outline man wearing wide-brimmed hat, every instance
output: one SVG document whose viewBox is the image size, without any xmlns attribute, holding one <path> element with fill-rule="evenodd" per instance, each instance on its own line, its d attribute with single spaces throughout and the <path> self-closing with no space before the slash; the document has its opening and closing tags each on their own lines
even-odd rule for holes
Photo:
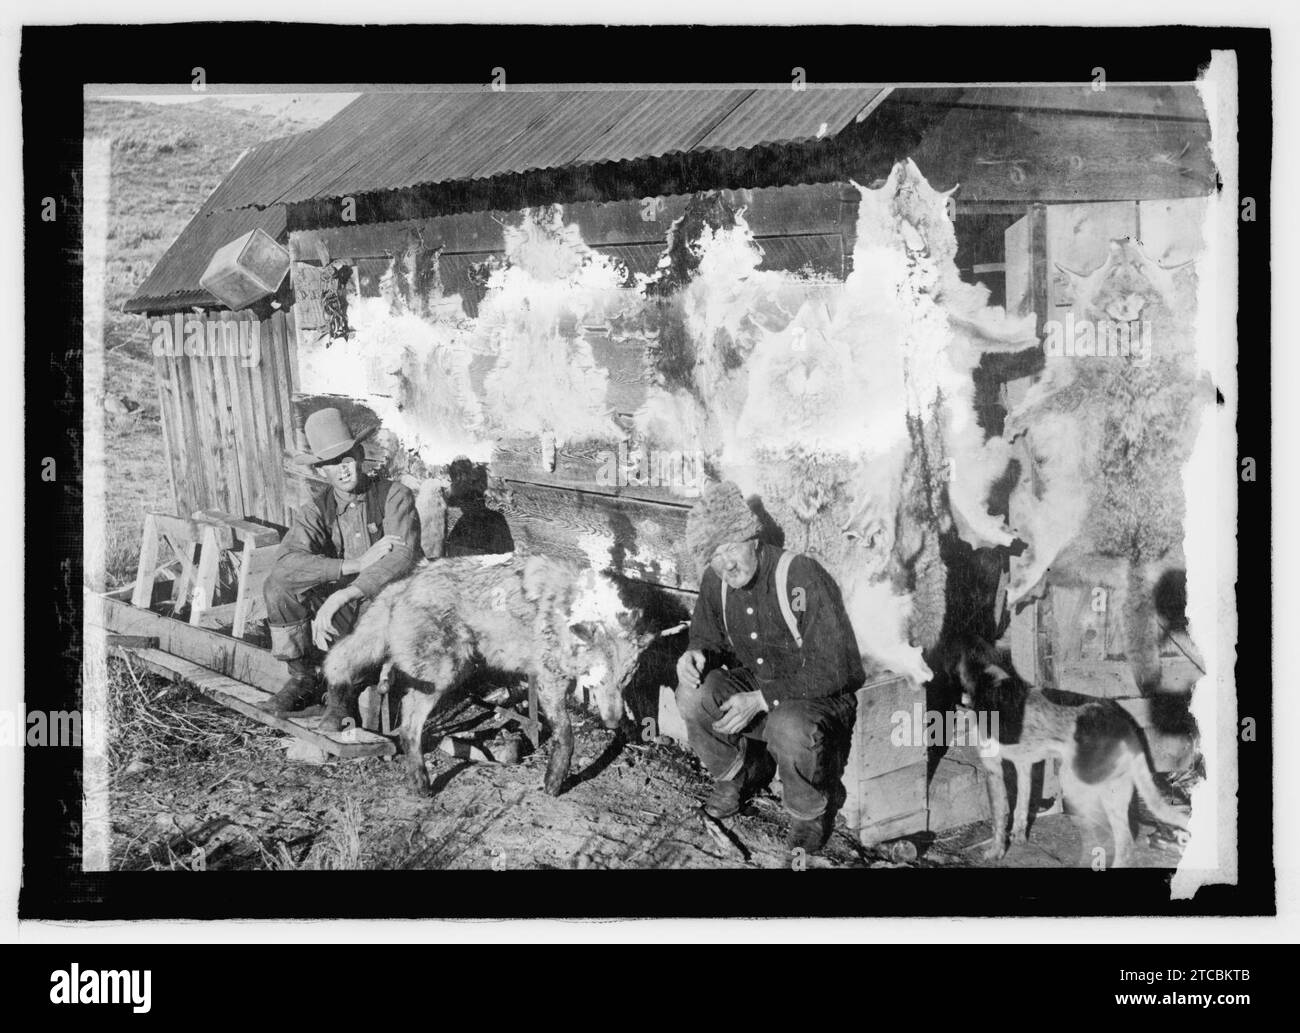
<svg viewBox="0 0 1300 1033">
<path fill-rule="evenodd" d="M 402 484 L 368 476 L 363 467 L 362 437 L 351 432 L 338 408 L 323 408 L 309 415 L 303 426 L 310 450 L 296 458 L 324 477 L 328 484 L 299 510 L 266 579 L 264 590 L 274 656 L 287 662 L 291 674 L 283 688 L 262 705 L 268 710 L 282 714 L 302 711 L 320 702 L 323 690 L 318 664 L 332 641 L 352 628 L 362 607 L 385 586 L 410 572 L 420 557 L 420 526 L 412 492 Z M 325 713 L 321 726 L 336 728 L 346 713 Z"/>
<path fill-rule="evenodd" d="M 691 746 L 717 782 L 703 809 L 716 819 L 739 813 L 748 797 L 766 786 L 779 770 L 784 806 L 792 818 L 788 846 L 811 855 L 824 846 L 840 799 L 839 780 L 856 711 L 856 693 L 865 678 L 856 639 L 834 580 L 815 560 L 760 541 L 760 523 L 734 482 L 708 484 L 687 519 L 686 544 L 702 572 L 687 648 L 677 664 L 677 699 Z"/>
</svg>

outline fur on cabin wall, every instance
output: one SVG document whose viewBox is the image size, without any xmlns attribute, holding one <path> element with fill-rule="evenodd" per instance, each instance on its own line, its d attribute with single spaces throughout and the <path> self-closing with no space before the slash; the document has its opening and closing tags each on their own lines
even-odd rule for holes
<svg viewBox="0 0 1300 1033">
<path fill-rule="evenodd" d="M 955 267 L 956 243 L 944 195 L 932 190 L 911 161 L 900 163 L 877 189 L 862 189 L 853 272 L 846 280 L 759 269 L 763 253 L 740 211 L 704 194 L 672 229 L 658 276 L 629 285 L 623 267 L 589 248 L 556 207 L 532 210 L 506 232 L 506 257 L 491 270 L 477 318 L 467 318 L 414 245 L 395 256 L 377 297 L 356 305 L 356 341 L 335 344 L 334 363 L 361 362 L 351 382 L 365 384 L 385 425 L 429 464 L 489 450 L 497 435 L 553 434 L 558 442 L 622 437 L 605 404 L 607 373 L 594 363 L 583 328 L 651 341 L 652 379 L 634 431 L 652 447 L 704 453 L 712 471 L 760 497 L 790 547 L 818 557 L 839 580 L 863 652 L 872 666 L 928 680 L 921 650 L 935 643 L 944 620 L 944 575 L 939 538 L 952 528 L 973 545 L 1010 542 L 1008 531 L 986 511 L 988 488 L 1004 471 L 1010 451 L 1003 441 L 986 442 L 974 416 L 971 371 L 988 349 L 1013 350 L 1035 345 L 1032 316 L 1016 320 L 987 304 L 987 290 L 962 283 Z"/>
<path fill-rule="evenodd" d="M 1011 535 L 987 510 L 988 489 L 1005 469 L 1010 453 L 1005 441 L 986 442 L 974 416 L 971 372 L 985 349 L 1018 350 L 1037 345 L 1031 316 L 1018 320 L 987 304 L 987 290 L 962 283 L 955 265 L 956 242 L 943 195 L 931 189 L 912 162 L 903 162 L 877 190 L 862 190 L 853 272 L 844 283 L 757 270 L 762 255 L 740 212 L 732 225 L 701 227 L 695 276 L 677 296 L 686 340 L 695 347 L 695 362 L 676 384 L 664 380 L 653 388 L 638 423 L 650 437 L 714 457 L 718 471 L 758 496 L 784 534 L 786 547 L 816 555 L 838 579 L 863 653 L 872 663 L 925 682 L 931 675 L 920 654 L 937 640 L 943 622 L 945 570 L 939 555 L 939 536 L 954 526 L 972 545 L 1011 544 Z"/>
<path fill-rule="evenodd" d="M 1154 600 L 1156 583 L 1167 570 L 1181 567 L 1186 505 L 1183 476 L 1212 387 L 1198 367 L 1195 353 L 1196 275 L 1190 263 L 1169 270 L 1150 258 L 1135 241 L 1112 241 L 1101 263 L 1088 274 L 1067 270 L 1075 296 L 1075 312 L 1093 324 L 1148 322 L 1150 349 L 1144 356 L 1048 354 L 1043 374 L 1006 421 L 1004 436 L 1022 446 L 1029 466 L 1011 494 L 1010 521 L 1030 547 L 1013 562 L 1008 599 L 1013 603 L 1043 594 L 1049 584 L 1107 586 L 1122 615 L 1127 656 L 1138 686 L 1148 688 L 1160 682 L 1159 639 Z"/>
<path fill-rule="evenodd" d="M 443 465 L 458 455 L 486 462 L 498 437 L 550 434 L 560 443 L 590 440 L 613 441 L 622 435 L 605 402 L 609 374 L 595 362 L 583 327 L 608 325 L 644 303 L 638 289 L 627 288 L 624 267 L 583 244 L 576 226 L 564 224 L 558 206 L 525 211 L 519 224 L 505 227 L 505 256 L 491 265 L 477 317 L 466 316 L 460 296 L 446 291 L 437 274 L 437 252 L 416 241 L 397 252 L 379 281 L 380 296 L 353 299 L 348 312 L 356 332 L 351 339 L 308 349 L 301 359 L 305 391 L 347 392 L 365 400 L 400 441 L 430 466 Z"/>
</svg>

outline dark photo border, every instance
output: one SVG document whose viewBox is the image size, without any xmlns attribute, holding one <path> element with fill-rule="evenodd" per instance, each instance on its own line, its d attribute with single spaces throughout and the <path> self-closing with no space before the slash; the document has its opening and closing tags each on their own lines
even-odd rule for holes
<svg viewBox="0 0 1300 1033">
<path fill-rule="evenodd" d="M 1047 870 L 876 870 L 855 875 L 791 878 L 757 872 L 631 872 L 604 878 L 536 872 L 388 872 L 220 873 L 183 877 L 151 873 L 81 872 L 81 751 L 58 748 L 27 750 L 24 757 L 22 919 L 861 916 L 1008 915 L 1256 915 L 1275 913 L 1272 765 L 1270 426 L 1270 181 L 1272 166 L 1271 37 L 1264 28 L 1048 28 L 448 26 L 322 26 L 268 23 L 195 23 L 135 26 L 26 27 L 21 42 L 25 271 L 25 709 L 69 710 L 81 707 L 83 456 L 81 169 L 84 83 L 187 83 L 198 65 L 213 83 L 319 83 L 326 74 L 349 83 L 395 83 L 409 73 L 422 82 L 488 82 L 495 66 L 506 67 L 512 82 L 789 82 L 792 65 L 805 67 L 810 82 L 1088 82 L 1099 65 L 1111 83 L 1194 80 L 1216 48 L 1237 51 L 1241 193 L 1256 198 L 1258 221 L 1239 224 L 1239 455 L 1256 458 L 1257 482 L 1238 485 L 1238 695 L 1242 714 L 1256 718 L 1257 738 L 1238 750 L 1238 885 L 1205 887 L 1190 901 L 1170 902 L 1167 872 Z M 41 197 L 58 198 L 58 221 L 41 221 Z M 42 459 L 55 458 L 58 480 L 41 480 Z"/>
</svg>

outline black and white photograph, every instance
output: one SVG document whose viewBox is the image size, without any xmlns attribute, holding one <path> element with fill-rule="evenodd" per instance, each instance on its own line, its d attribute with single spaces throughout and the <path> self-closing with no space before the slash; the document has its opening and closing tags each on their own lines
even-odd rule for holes
<svg viewBox="0 0 1300 1033">
<path fill-rule="evenodd" d="M 24 747 L 22 911 L 30 918 L 694 916 L 1273 914 L 1273 749 L 1271 602 L 1269 249 L 1270 43 L 1267 29 L 1050 29 L 823 26 L 344 26 L 319 23 L 24 27 L 22 52 L 28 417 L 26 475 L 26 695 L 12 733 Z M 80 103 L 42 115 L 65 187 L 39 185 L 31 106 L 54 73 L 33 55 L 106 44 L 56 92 Z M 737 895 L 698 900 L 703 871 L 759 871 Z M 669 871 L 650 900 L 632 877 L 551 873 Z M 393 886 L 431 887 L 409 913 Z M 158 67 L 160 40 L 190 41 Z M 544 61 L 563 47 L 592 60 Z"/>
</svg>

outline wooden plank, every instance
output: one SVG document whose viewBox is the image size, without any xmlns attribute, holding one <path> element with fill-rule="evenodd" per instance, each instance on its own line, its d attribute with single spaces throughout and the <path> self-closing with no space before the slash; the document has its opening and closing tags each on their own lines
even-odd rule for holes
<svg viewBox="0 0 1300 1033">
<path fill-rule="evenodd" d="M 179 512 L 189 511 L 191 490 L 183 463 L 183 444 L 174 377 L 169 358 L 165 356 L 154 356 L 155 378 L 165 459 L 168 471 L 173 502 Z"/>
<path fill-rule="evenodd" d="M 236 604 L 232 602 L 204 608 L 196 621 L 192 615 L 190 624 L 217 630 L 226 630 L 232 628 Z"/>
<path fill-rule="evenodd" d="M 281 533 L 278 529 L 238 518 L 221 510 L 213 509 L 197 510 L 192 516 L 195 521 L 203 523 L 212 523 L 229 528 L 233 534 L 233 538 L 240 542 L 250 542 L 259 547 L 276 544 L 280 541 Z"/>
<path fill-rule="evenodd" d="M 245 515 L 264 517 L 266 510 L 265 464 L 263 458 L 268 445 L 269 433 L 264 413 L 255 401 L 253 384 L 256 377 L 241 355 L 225 360 L 231 385 L 237 445 L 245 490 Z M 238 333 L 253 320 L 250 313 L 231 314 L 226 322 Z"/>
<path fill-rule="evenodd" d="M 117 634 L 157 637 L 163 651 L 198 663 L 205 667 L 268 691 L 277 691 L 288 677 L 288 666 L 272 656 L 269 650 L 147 610 L 131 606 L 124 593 L 99 594 L 88 591 L 84 593 L 86 622 Z"/>
<path fill-rule="evenodd" d="M 423 219 L 347 225 L 291 232 L 290 249 L 296 260 L 318 261 L 317 243 L 324 243 L 332 259 L 382 259 L 403 248 L 418 232 L 428 249 L 443 248 L 447 254 L 504 252 L 504 225 L 519 223 L 520 212 L 496 210 L 471 212 Z M 746 219 L 756 237 L 840 232 L 840 197 L 847 183 L 821 183 L 719 191 L 724 201 L 734 208 L 746 206 Z M 564 205 L 563 220 L 578 225 L 583 241 L 593 247 L 665 242 L 669 225 L 683 214 L 691 194 L 661 195 L 651 208 L 640 198 L 607 202 L 581 202 Z"/>
<path fill-rule="evenodd" d="M 166 359 L 173 372 L 177 386 L 177 407 L 180 418 L 181 452 L 191 490 L 189 501 L 182 512 L 189 511 L 189 507 L 211 504 L 215 501 L 215 487 L 208 473 L 207 448 L 209 431 L 201 421 L 196 386 L 192 369 L 193 358 L 179 356 Z"/>
<path fill-rule="evenodd" d="M 197 436 L 194 440 L 203 459 L 204 470 L 211 491 L 202 504 L 229 510 L 238 492 L 233 491 L 225 458 L 225 448 L 213 367 L 213 363 L 205 357 L 189 356 L 187 361 L 193 384 Z"/>
<path fill-rule="evenodd" d="M 241 411 L 241 399 L 238 391 L 237 358 L 217 356 L 210 359 L 217 398 L 217 414 L 225 449 L 228 476 L 238 491 L 226 508 L 242 516 L 251 512 L 250 504 L 256 489 L 245 451 L 240 445 L 247 415 Z M 232 324 L 229 312 L 222 312 L 216 320 L 221 328 Z"/>
<path fill-rule="evenodd" d="M 237 638 L 243 638 L 249 623 L 259 614 L 265 612 L 262 600 L 262 590 L 266 575 L 273 564 L 278 551 L 277 547 L 257 547 L 252 541 L 245 541 L 240 565 L 235 608 L 232 619 L 232 635 Z"/>
<path fill-rule="evenodd" d="M 346 758 L 392 755 L 396 753 L 396 744 L 384 736 L 361 729 L 352 729 L 344 732 L 324 733 L 319 730 L 320 716 L 299 718 L 277 716 L 260 709 L 260 704 L 271 695 L 257 688 L 161 650 L 138 650 L 135 655 L 145 666 L 164 676 L 183 679 L 213 700 L 254 720 L 304 740 L 335 756 Z"/>
<path fill-rule="evenodd" d="M 292 397 L 296 379 L 291 367 L 291 354 L 296 356 L 296 342 L 290 337 L 284 312 L 276 311 L 269 320 L 275 365 L 274 380 L 278 407 L 282 421 L 285 450 L 294 451 L 299 445 L 297 433 L 302 427 L 296 420 Z"/>
<path fill-rule="evenodd" d="M 199 562 L 190 601 L 190 623 L 195 625 L 199 624 L 205 611 L 211 608 L 215 592 L 222 550 L 217 537 L 218 528 L 210 525 L 205 527 L 201 538 Z"/>
<path fill-rule="evenodd" d="M 291 401 L 293 395 L 301 381 L 298 364 L 298 343 L 293 312 L 277 312 L 273 318 L 276 335 L 282 346 L 282 354 L 286 361 L 287 377 L 282 370 L 283 392 L 282 403 L 285 407 L 286 418 L 294 420 L 293 429 L 294 447 L 306 447 L 306 442 L 301 423 L 297 421 Z M 286 425 L 286 435 L 291 429 Z"/>
<path fill-rule="evenodd" d="M 502 506 L 516 546 L 586 564 L 647 583 L 674 588 L 697 589 L 699 578 L 684 540 L 687 508 L 579 491 L 569 491 L 508 480 Z"/>
<path fill-rule="evenodd" d="M 270 431 L 268 461 L 275 467 L 268 475 L 268 483 L 273 486 L 273 497 L 268 500 L 268 513 L 263 516 L 276 523 L 285 523 L 282 460 L 287 444 L 292 442 L 291 425 L 291 417 L 283 411 L 279 386 L 280 368 L 280 351 L 272 331 L 273 317 L 269 317 L 261 323 L 262 347 L 262 361 L 258 370 L 261 382 L 261 390 Z"/>
<path fill-rule="evenodd" d="M 1207 120 L 1205 109 L 1193 84 L 1157 86 L 1107 84 L 1106 90 L 1096 91 L 1091 83 L 1066 85 L 1021 87 L 975 87 L 964 89 L 953 103 L 958 106 L 980 106 L 1007 107 L 1019 110 L 1063 111 L 1096 116 L 1124 116 L 1148 119 L 1153 117 L 1203 122 Z"/>
<path fill-rule="evenodd" d="M 927 764 L 923 761 L 860 782 L 860 798 L 858 810 L 852 819 L 846 814 L 846 821 L 850 828 L 858 832 L 859 840 L 867 846 L 910 833 L 924 831 L 928 825 L 927 792 Z"/>
<path fill-rule="evenodd" d="M 927 131 L 911 156 L 934 189 L 945 190 L 960 184 L 960 201 L 1072 202 L 1177 198 L 1208 195 L 1217 187 L 1210 151 L 1208 123 L 1187 121 L 1065 114 L 985 108 L 947 108 Z"/>
<path fill-rule="evenodd" d="M 259 364 L 248 369 L 248 379 L 257 435 L 257 463 L 261 480 L 262 498 L 259 511 L 251 515 L 280 524 L 283 518 L 283 479 L 279 462 L 283 452 L 283 428 L 273 387 L 268 385 L 267 372 L 272 363 L 270 334 L 264 321 L 253 321 L 259 336 Z"/>
<path fill-rule="evenodd" d="M 896 745 L 892 736 L 895 726 L 893 715 L 902 712 L 911 722 L 918 704 L 924 719 L 925 703 L 924 693 L 915 690 L 906 677 L 890 676 L 869 683 L 857 690 L 858 703 L 854 731 L 855 744 L 858 748 L 854 770 L 860 778 L 869 779 L 888 772 L 926 761 L 926 747 L 919 737 L 907 745 Z M 923 725 L 914 732 L 923 731 Z"/>
<path fill-rule="evenodd" d="M 149 636 L 114 635 L 107 635 L 105 639 L 107 647 L 111 649 L 127 650 L 138 649 L 157 649 L 159 645 L 158 638 Z"/>
<path fill-rule="evenodd" d="M 158 531 L 172 536 L 178 539 L 188 539 L 196 544 L 201 540 L 204 532 L 211 524 L 169 514 L 150 512 Z M 217 526 L 215 530 L 216 540 L 221 548 L 232 548 L 234 541 L 234 532 L 232 528 Z"/>
<path fill-rule="evenodd" d="M 559 447 L 555 451 L 555 469 L 549 472 L 543 468 L 543 451 L 540 439 L 535 436 L 526 438 L 506 438 L 498 441 L 490 464 L 491 473 L 501 478 L 562 489 L 569 489 L 611 496 L 619 496 L 690 508 L 699 494 L 701 477 L 685 474 L 686 469 L 700 470 L 700 457 L 691 457 L 691 461 L 678 466 L 663 464 L 657 470 L 680 470 L 684 475 L 659 478 L 649 462 L 637 463 L 626 443 L 614 441 L 604 444 L 586 443 Z M 688 482 L 662 485 L 634 483 L 642 478 L 651 481 L 662 479 Z"/>
<path fill-rule="evenodd" d="M 131 602 L 133 606 L 146 609 L 151 605 L 158 561 L 159 539 L 157 525 L 153 515 L 146 513 L 144 521 L 137 575 Z"/>
<path fill-rule="evenodd" d="M 888 674 L 857 689 L 857 709 L 849 754 L 843 778 L 845 793 L 844 816 L 851 829 L 860 829 L 863 842 L 876 841 L 905 833 L 891 831 L 897 826 L 909 826 L 905 831 L 920 831 L 914 827 L 916 810 L 924 810 L 927 751 L 923 736 L 925 703 L 924 694 L 914 690 L 908 679 Z M 905 713 L 912 734 L 901 743 L 895 741 L 895 713 Z M 915 712 L 918 705 L 921 711 L 919 728 Z"/>
</svg>

